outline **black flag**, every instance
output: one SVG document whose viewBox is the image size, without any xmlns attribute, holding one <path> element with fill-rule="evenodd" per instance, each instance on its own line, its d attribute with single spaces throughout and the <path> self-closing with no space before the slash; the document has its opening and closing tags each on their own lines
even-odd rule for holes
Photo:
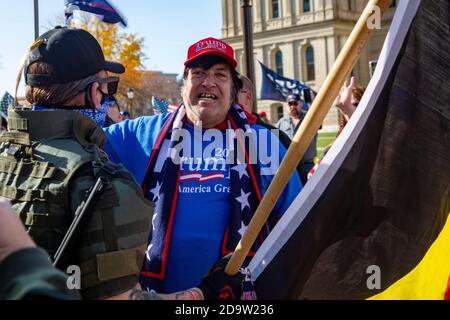
<svg viewBox="0 0 450 320">
<path fill-rule="evenodd" d="M 250 264 L 259 299 L 366 299 L 381 293 L 378 298 L 442 299 L 450 296 L 450 226 L 447 222 L 450 210 L 450 19 L 448 0 L 424 1 L 413 0 L 400 2 L 374 75 L 357 110 L 311 179 L 267 239 Z"/>
</svg>

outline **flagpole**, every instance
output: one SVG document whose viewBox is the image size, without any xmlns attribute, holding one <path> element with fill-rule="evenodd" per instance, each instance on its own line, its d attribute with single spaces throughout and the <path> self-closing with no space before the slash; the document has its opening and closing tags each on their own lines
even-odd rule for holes
<svg viewBox="0 0 450 320">
<path fill-rule="evenodd" d="M 373 13 L 375 6 L 379 8 L 380 18 L 389 6 L 391 0 L 370 0 L 367 5 L 335 62 L 318 94 L 295 135 L 289 148 L 277 172 L 258 207 L 243 236 L 237 246 L 225 270 L 227 274 L 232 275 L 238 272 L 258 235 L 293 173 L 324 119 L 347 76 L 355 65 L 372 31 L 368 26 L 369 19 L 373 17 Z"/>
<path fill-rule="evenodd" d="M 39 0 L 34 0 L 34 23 L 35 41 L 39 36 Z"/>
<path fill-rule="evenodd" d="M 243 33 L 244 47 L 245 75 L 255 84 L 254 68 L 253 49 L 253 34 L 252 11 L 252 7 L 251 0 L 241 0 Z M 253 106 L 253 112 L 257 112 L 257 105 L 254 100 Z M 253 97 L 255 101 L 256 97 Z"/>
</svg>

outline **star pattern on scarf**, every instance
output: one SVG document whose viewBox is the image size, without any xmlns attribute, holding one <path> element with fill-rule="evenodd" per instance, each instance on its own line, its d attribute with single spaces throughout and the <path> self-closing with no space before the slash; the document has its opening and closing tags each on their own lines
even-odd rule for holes
<svg viewBox="0 0 450 320">
<path fill-rule="evenodd" d="M 231 170 L 233 170 L 239 173 L 239 179 L 242 179 L 244 175 L 248 177 L 249 177 L 247 171 L 247 165 L 245 164 L 237 164 L 237 165 L 231 168 Z"/>
<path fill-rule="evenodd" d="M 235 199 L 241 204 L 241 211 L 242 211 L 248 206 L 250 209 L 250 205 L 248 199 L 251 193 L 250 192 L 246 193 L 241 188 L 241 195 Z"/>
<path fill-rule="evenodd" d="M 243 220 L 241 220 L 241 227 L 238 231 L 238 233 L 240 234 L 241 238 L 245 232 L 247 228 L 247 225 L 245 225 Z"/>
<path fill-rule="evenodd" d="M 150 253 L 151 249 L 153 246 L 153 244 L 150 244 L 147 249 L 146 252 L 146 256 L 149 261 L 150 259 Z"/>
<path fill-rule="evenodd" d="M 162 184 L 158 181 L 155 187 L 156 188 L 151 189 L 150 191 L 153 195 L 153 201 L 159 200 L 160 198 L 160 192 Z"/>
<path fill-rule="evenodd" d="M 152 218 L 152 222 L 153 230 L 155 230 L 156 229 L 155 224 L 155 220 L 158 215 L 156 212 L 155 212 Z"/>
</svg>

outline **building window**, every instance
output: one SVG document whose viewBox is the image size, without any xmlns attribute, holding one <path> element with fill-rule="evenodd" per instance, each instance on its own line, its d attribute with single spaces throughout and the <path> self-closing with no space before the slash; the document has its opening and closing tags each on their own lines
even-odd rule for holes
<svg viewBox="0 0 450 320">
<path fill-rule="evenodd" d="M 275 54 L 275 68 L 276 72 L 280 75 L 283 75 L 283 58 L 282 53 L 279 49 Z"/>
<path fill-rule="evenodd" d="M 311 10 L 311 1 L 309 0 L 303 0 L 303 12 L 310 12 Z"/>
<path fill-rule="evenodd" d="M 353 11 L 352 0 L 348 0 L 348 9 L 349 11 Z"/>
<path fill-rule="evenodd" d="M 284 112 L 283 105 L 276 103 L 278 104 L 275 104 L 271 105 L 271 107 L 272 121 L 275 123 L 279 121 L 284 115 Z"/>
<path fill-rule="evenodd" d="M 393 0 L 390 6 L 391 7 L 396 7 L 396 0 Z"/>
<path fill-rule="evenodd" d="M 272 18 L 279 18 L 279 1 L 277 0 L 272 0 Z"/>
<path fill-rule="evenodd" d="M 307 81 L 314 81 L 315 79 L 315 71 L 314 54 L 314 50 L 312 46 L 310 46 L 306 49 L 305 53 L 306 57 L 307 75 Z"/>
<path fill-rule="evenodd" d="M 283 106 L 278 106 L 277 109 L 277 121 L 281 119 L 284 115 L 283 108 Z"/>
</svg>

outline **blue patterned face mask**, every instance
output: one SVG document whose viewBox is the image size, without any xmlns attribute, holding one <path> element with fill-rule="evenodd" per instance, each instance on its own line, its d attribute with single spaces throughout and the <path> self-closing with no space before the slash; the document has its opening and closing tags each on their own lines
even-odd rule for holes
<svg viewBox="0 0 450 320">
<path fill-rule="evenodd" d="M 78 109 L 70 109 L 70 111 L 72 111 L 77 112 L 92 119 L 98 126 L 103 127 L 105 123 L 106 118 L 108 109 L 109 109 L 109 96 L 105 95 L 104 96 L 103 100 L 102 98 L 102 103 L 101 107 L 97 110 L 88 108 Z M 35 106 L 34 105 L 33 110 L 38 111 L 55 111 L 60 110 L 62 109 L 47 107 L 39 106 Z"/>
<path fill-rule="evenodd" d="M 110 105 L 109 102 L 109 96 L 105 95 L 104 94 L 102 101 L 101 107 L 97 110 L 91 109 L 75 109 L 72 111 L 78 112 L 90 118 L 95 121 L 98 126 L 102 127 L 104 126 L 108 110 Z"/>
</svg>

